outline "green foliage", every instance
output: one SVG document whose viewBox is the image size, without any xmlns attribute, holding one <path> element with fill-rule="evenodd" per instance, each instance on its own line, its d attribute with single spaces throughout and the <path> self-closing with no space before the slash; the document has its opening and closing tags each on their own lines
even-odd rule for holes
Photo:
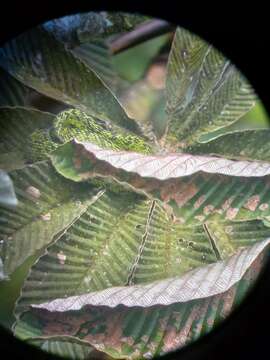
<svg viewBox="0 0 270 360">
<path fill-rule="evenodd" d="M 209 142 L 201 144 L 196 144 L 193 146 L 187 148 L 187 152 L 198 154 L 207 154 L 222 155 L 231 158 L 244 158 L 254 160 L 262 160 L 269 161 L 270 157 L 270 150 L 268 145 L 270 140 L 270 133 L 268 129 L 260 129 L 258 130 L 249 130 L 237 131 L 225 134 L 220 136 Z"/>
<path fill-rule="evenodd" d="M 255 106 L 243 116 L 238 120 L 230 125 L 219 129 L 213 132 L 201 135 L 199 141 L 203 143 L 203 142 L 207 142 L 221 135 L 225 135 L 227 133 L 235 132 L 239 132 L 243 130 L 266 129 L 269 128 L 269 118 L 263 105 L 261 101 L 257 101 Z"/>
<path fill-rule="evenodd" d="M 109 48 L 107 44 L 102 40 L 96 40 L 94 41 L 88 42 L 72 49 L 72 53 L 77 57 L 88 65 L 92 69 L 93 69 L 106 85 L 115 92 L 119 90 L 126 85 L 126 81 L 120 78 L 120 77 L 113 67 L 112 57 L 110 55 Z"/>
<path fill-rule="evenodd" d="M 46 159 L 50 153 L 60 145 L 74 138 L 85 141 L 89 141 L 105 148 L 111 148 L 121 150 L 127 150 L 145 153 L 151 153 L 151 145 L 143 138 L 112 125 L 108 122 L 94 118 L 79 110 L 73 109 L 64 111 L 56 116 L 51 114 L 32 109 L 17 107 L 2 107 L 0 110 L 0 127 L 3 140 L 1 143 L 1 149 L 0 162 L 1 168 L 9 171 L 15 169 L 20 168 L 27 164 Z"/>
<path fill-rule="evenodd" d="M 1 68 L 0 69 L 0 87 L 1 91 L 0 96 L 0 105 L 1 107 L 6 106 L 22 106 L 26 105 L 27 101 L 27 97 L 29 93 L 29 88 L 26 87 L 14 78 Z"/>
<path fill-rule="evenodd" d="M 139 132 L 138 126 L 136 122 L 128 117 L 115 97 L 94 72 L 82 62 L 68 51 L 65 46 L 48 32 L 40 28 L 26 32 L 10 42 L 0 49 L 0 65 L 4 68 L 12 75 L 25 84 L 30 86 L 39 92 L 43 94 L 88 112 L 89 114 L 105 120 L 109 120 L 127 129 Z"/>
<path fill-rule="evenodd" d="M 37 110 L 20 107 L 2 107 L 0 110 L 0 117 L 1 145 L 0 165 L 2 169 L 11 170 L 22 167 L 28 162 L 33 162 L 45 158 L 41 155 L 45 155 L 47 150 L 54 148 L 48 139 L 47 130 L 53 123 L 54 116 L 48 113 L 44 113 Z M 15 162 L 10 160 L 15 160 Z"/>
<path fill-rule="evenodd" d="M 31 340 L 27 343 L 38 347 L 52 355 L 70 359 L 75 360 L 83 360 L 87 358 L 97 358 L 101 359 L 102 354 L 97 351 L 92 347 L 78 340 L 62 336 L 64 337 L 58 337 L 47 339 L 48 340 L 36 339 Z"/>
<path fill-rule="evenodd" d="M 43 333 L 45 329 L 53 334 L 68 335 L 70 339 L 78 338 L 95 346 L 114 358 L 152 358 L 169 352 L 191 343 L 214 329 L 229 315 L 231 311 L 239 305 L 252 288 L 255 281 L 263 264 L 260 257 L 238 284 L 226 292 L 215 296 L 185 303 L 178 303 L 167 306 L 154 306 L 148 309 L 137 307 L 132 308 L 121 306 L 112 309 L 108 307 L 85 307 L 79 311 L 58 312 L 54 314 L 44 310 L 36 309 L 23 314 L 15 329 L 16 335 L 23 339 L 30 339 Z M 73 326 L 76 320 L 77 327 Z"/>
<path fill-rule="evenodd" d="M 36 250 L 40 249 L 49 243 L 58 232 L 69 225 L 84 208 L 84 201 L 88 202 L 89 195 L 91 199 L 91 186 L 77 186 L 72 182 L 62 180 L 55 172 L 51 165 L 47 162 L 40 162 L 32 166 L 28 166 L 21 169 L 10 172 L 11 179 L 13 180 L 15 191 L 18 197 L 18 206 L 14 209 L 1 209 L 1 237 L 4 241 L 3 250 L 3 262 L 6 273 L 10 274 L 29 256 L 34 254 Z"/>
<path fill-rule="evenodd" d="M 223 55 L 198 37 L 181 28 L 177 28 L 171 45 L 169 35 L 160 36 L 116 55 L 110 55 L 110 43 L 115 36 L 133 29 L 148 17 L 118 13 L 92 12 L 50 21 L 21 35 L 0 48 L 0 129 L 1 133 L 0 156 L 0 170 L 0 289 L 3 299 L 0 309 L 8 327 L 14 319 L 13 331 L 16 336 L 50 353 L 75 359 L 98 358 L 148 359 L 185 346 L 212 330 L 238 306 L 252 287 L 266 259 L 270 229 L 269 133 L 262 107 L 249 83 Z M 55 115 L 29 108 L 29 88 L 72 107 Z M 164 45 L 171 48 L 168 58 L 165 88 L 152 86 L 147 73 Z M 149 299 L 162 298 L 160 303 L 137 306 L 145 297 Z M 176 301 L 170 301 L 178 283 L 182 284 Z M 106 296 L 117 301 L 108 307 Z M 16 319 L 8 317 L 13 306 Z M 192 286 L 197 287 L 190 296 Z"/>
<path fill-rule="evenodd" d="M 234 66 L 219 52 L 198 37 L 190 33 L 183 29 L 177 29 L 173 43 L 168 64 L 167 89 L 167 111 L 168 115 L 167 132 L 168 140 L 173 143 L 181 147 L 190 144 L 199 139 L 202 134 L 227 126 L 236 121 L 255 105 L 256 95 L 250 85 Z"/>
</svg>

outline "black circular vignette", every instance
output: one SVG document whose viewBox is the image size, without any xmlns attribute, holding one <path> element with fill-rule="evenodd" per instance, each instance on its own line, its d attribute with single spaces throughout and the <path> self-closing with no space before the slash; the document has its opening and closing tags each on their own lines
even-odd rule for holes
<svg viewBox="0 0 270 360">
<path fill-rule="evenodd" d="M 249 7 L 247 3 L 237 11 L 235 7 L 226 2 L 222 4 L 215 3 L 212 7 L 203 2 L 200 6 L 195 3 L 185 4 L 171 0 L 160 2 L 152 2 L 147 5 L 145 1 L 127 2 L 83 1 L 51 1 L 30 3 L 29 1 L 10 0 L 2 5 L 0 16 L 0 43 L 7 41 L 22 32 L 47 20 L 78 12 L 97 10 L 137 12 L 165 19 L 181 26 L 197 34 L 223 52 L 246 76 L 256 90 L 267 110 L 270 114 L 270 92 L 265 89 L 270 77 L 268 67 L 270 63 L 270 56 L 267 52 L 268 36 L 268 11 L 260 5 L 254 4 Z M 270 313 L 268 304 L 270 303 L 270 267 L 268 263 L 252 291 L 246 298 L 238 309 L 214 331 L 181 350 L 162 357 L 162 359 L 200 360 L 209 359 L 251 359 L 262 356 L 267 356 L 270 337 L 266 327 L 270 321 Z M 16 339 L 9 333 L 1 328 L 0 337 L 0 350 L 1 358 L 24 359 L 57 359 L 49 355 Z"/>
</svg>

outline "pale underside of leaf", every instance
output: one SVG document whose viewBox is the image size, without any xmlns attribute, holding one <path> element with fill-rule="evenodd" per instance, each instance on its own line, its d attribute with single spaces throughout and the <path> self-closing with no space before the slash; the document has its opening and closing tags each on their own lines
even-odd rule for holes
<svg viewBox="0 0 270 360">
<path fill-rule="evenodd" d="M 135 121 L 128 117 L 115 97 L 94 72 L 87 66 L 66 49 L 64 45 L 47 32 L 40 28 L 36 28 L 25 33 L 5 44 L 0 50 L 0 63 L 2 67 L 12 75 L 25 84 L 33 88 L 43 94 L 81 109 L 101 119 L 108 120 L 129 130 L 140 132 L 139 128 Z"/>
<path fill-rule="evenodd" d="M 2 137 L 0 147 L 1 152 L 0 159 L 0 167 L 8 171 L 24 167 L 27 164 L 46 159 L 49 153 L 56 149 L 60 144 L 71 140 L 76 137 L 83 141 L 90 141 L 104 148 L 112 148 L 120 150 L 137 149 L 146 152 L 150 152 L 150 145 L 144 141 L 141 137 L 129 134 L 125 130 L 113 127 L 102 120 L 96 119 L 81 111 L 74 109 L 62 112 L 56 116 L 48 113 L 32 109 L 20 107 L 2 107 L 0 110 L 0 129 Z"/>
<path fill-rule="evenodd" d="M 47 162 L 41 162 L 26 167 L 22 169 L 11 172 L 10 175 L 14 183 L 14 189 L 18 199 L 18 206 L 14 209 L 9 209 L 1 208 L 0 233 L 3 240 L 3 259 L 5 271 L 9 274 L 25 260 L 29 256 L 34 254 L 36 250 L 40 249 L 49 244 L 57 233 L 66 228 L 89 204 L 93 195 L 90 185 L 82 188 L 77 186 L 71 182 L 67 182 L 62 178 L 57 175 L 51 165 Z"/>
<path fill-rule="evenodd" d="M 17 313 L 23 312 L 32 304 L 42 303 L 59 298 L 69 297 L 119 286 L 147 284 L 163 279 L 182 276 L 190 270 L 214 263 L 220 259 L 226 259 L 240 249 L 263 241 L 270 236 L 270 230 L 259 221 L 241 222 L 207 223 L 207 233 L 204 226 L 186 226 L 172 223 L 167 217 L 165 211 L 154 201 L 144 199 L 133 194 L 115 194 L 106 192 L 79 218 L 72 225 L 47 251 L 33 267 L 24 285 L 21 296 L 16 308 Z"/>
<path fill-rule="evenodd" d="M 203 299 L 196 300 L 185 303 L 178 303 L 167 306 L 155 306 L 148 308 L 118 306 L 117 308 L 84 306 L 83 310 L 53 313 L 43 309 L 34 309 L 22 315 L 15 327 L 15 334 L 22 338 L 37 336 L 45 338 L 56 335 L 72 336 L 88 343 L 115 358 L 152 358 L 180 348 L 193 342 L 219 325 L 242 301 L 252 287 L 258 276 L 266 259 L 265 251 L 254 262 L 240 281 L 224 293 Z M 102 328 L 102 332 L 97 331 Z"/>
<path fill-rule="evenodd" d="M 175 257 L 175 251 L 182 252 L 175 240 L 176 235 L 190 239 L 198 239 L 198 246 L 206 250 L 205 261 L 216 261 L 209 243 L 202 230 L 191 234 L 191 229 L 179 230 L 177 234 L 169 233 L 166 215 L 155 203 L 133 194 L 114 194 L 110 193 L 103 195 L 96 203 L 90 206 L 88 210 L 48 251 L 48 255 L 42 257 L 33 269 L 30 276 L 25 285 L 25 291 L 19 305 L 36 299 L 43 298 L 44 292 L 40 292 L 41 287 L 47 288 L 46 296 L 51 299 L 57 296 L 70 295 L 91 290 L 103 289 L 118 284 L 122 285 L 153 280 L 166 276 L 167 272 L 177 273 L 179 266 Z M 194 255 L 198 248 L 186 261 L 182 266 L 182 271 L 198 261 Z M 170 246 L 174 248 L 171 257 L 172 263 L 170 264 L 167 253 Z M 55 288 L 54 283 L 59 278 L 62 285 Z M 165 231 L 170 237 L 169 244 L 166 244 Z M 34 290 L 35 281 L 39 281 L 39 289 Z M 63 256 L 65 261 L 59 261 L 59 253 Z M 155 248 L 159 253 L 154 253 Z"/>
<path fill-rule="evenodd" d="M 201 154 L 213 155 L 217 155 L 230 158 L 243 159 L 270 161 L 270 151 L 269 147 L 270 137 L 270 129 L 260 129 L 258 130 L 251 130 L 237 131 L 220 136 L 206 143 L 199 143 L 185 149 L 187 152 L 198 155 Z"/>
<path fill-rule="evenodd" d="M 178 348 L 209 330 L 213 325 L 212 319 L 203 327 L 203 322 L 210 312 L 228 314 L 231 310 L 237 282 L 246 281 L 244 274 L 269 243 L 268 229 L 258 221 L 244 223 L 216 222 L 221 217 L 228 220 L 265 219 L 270 216 L 269 163 L 245 159 L 270 160 L 266 152 L 251 150 L 255 140 L 245 133 L 247 144 L 237 151 L 246 151 L 241 162 L 211 156 L 198 156 L 197 152 L 204 153 L 198 146 L 195 151 L 196 155 L 176 154 L 153 156 L 102 149 L 94 144 L 76 141 L 61 148 L 52 155 L 53 164 L 59 173 L 72 180 L 79 181 L 94 177 L 109 177 L 149 198 L 125 192 L 117 194 L 101 191 L 95 197 L 86 184 L 72 184 L 54 173 L 54 180 L 49 180 L 52 169 L 48 163 L 24 168 L 12 174 L 20 206 L 13 212 L 3 209 L 0 225 L 4 238 L 4 265 L 0 257 L 0 280 L 10 273 L 36 250 L 53 243 L 33 267 L 26 281 L 16 310 L 18 315 L 33 306 L 32 312 L 48 318 L 47 336 L 56 335 L 83 337 L 92 345 L 118 358 L 134 351 L 134 357 L 142 356 L 146 358 Z M 101 79 L 103 70 L 94 69 L 93 63 L 88 67 L 45 31 L 40 29 L 25 34 L 0 50 L 1 64 L 18 79 L 42 93 L 82 109 L 90 114 L 113 122 L 130 130 L 139 131 L 136 123 L 129 119 Z M 169 119 L 167 135 L 169 141 L 191 143 L 203 133 L 227 125 L 236 120 L 252 107 L 255 96 L 252 89 L 232 66 L 218 53 L 198 41 L 198 48 L 191 49 L 192 68 L 183 65 L 185 76 L 181 85 L 185 95 L 179 93 L 179 72 L 168 86 L 168 107 Z M 134 333 L 141 334 L 143 323 L 152 322 L 145 340 L 124 340 L 123 329 L 115 326 L 125 319 L 118 314 L 119 306 L 131 307 L 123 313 L 129 319 L 139 318 Z M 94 322 L 90 327 L 80 324 L 85 321 L 84 313 L 94 305 L 94 312 L 102 305 L 115 308 L 104 312 L 111 321 L 107 334 Z M 43 348 L 61 356 L 64 350 L 68 356 L 88 356 L 88 349 L 82 349 L 80 344 L 64 346 L 61 340 L 47 340 Z M 233 157 L 233 148 L 216 142 L 206 149 L 205 153 Z M 71 315 L 64 320 L 72 326 L 53 325 L 68 310 L 82 311 L 82 318 Z M 25 136 L 19 137 L 13 125 L 8 130 L 18 146 L 32 130 L 32 122 L 30 128 L 25 127 Z M 168 217 L 158 200 L 173 207 L 178 223 Z M 180 52 L 183 62 L 188 57 L 191 36 Z M 257 141 L 266 141 L 268 134 L 255 133 Z M 194 218 L 205 225 L 187 226 Z M 147 346 L 156 335 L 161 343 Z M 61 312 L 56 317 L 42 309 Z M 167 305 L 152 311 L 151 306 Z M 23 148 L 22 143 L 14 153 L 18 154 Z M 202 77 L 211 71 L 208 81 Z M 69 149 L 73 149 L 66 158 L 65 149 Z M 178 316 L 185 318 L 186 308 L 189 316 L 185 321 Z M 169 317 L 174 319 L 174 325 L 169 324 Z M 159 322 L 161 313 L 166 321 Z M 196 130 L 190 137 L 191 127 Z M 88 196 L 82 196 L 86 188 Z M 189 331 L 196 334 L 187 337 Z M 92 86 L 98 88 L 93 94 Z M 93 312 L 87 320 L 92 321 Z M 152 325 L 158 322 L 157 330 Z M 225 154 L 220 151 L 223 145 Z M 138 310 L 137 306 L 146 307 Z"/>
<path fill-rule="evenodd" d="M 186 154 L 171 154 L 152 156 L 130 152 L 118 152 L 111 150 L 105 150 L 93 144 L 80 142 L 75 140 L 75 144 L 82 145 L 87 152 L 94 154 L 97 159 L 108 163 L 115 168 L 129 172 L 136 173 L 142 177 L 155 178 L 159 180 L 168 180 L 174 178 L 185 177 L 200 172 L 232 176 L 251 177 L 262 177 L 270 174 L 270 162 L 248 161 L 243 160 L 236 161 L 224 158 L 209 156 L 205 156 Z"/>
<path fill-rule="evenodd" d="M 183 29 L 179 28 L 176 31 L 168 62 L 168 73 L 166 82 L 168 123 L 167 124 L 167 145 L 181 148 L 185 145 L 190 144 L 199 139 L 202 134 L 229 125 L 237 120 L 255 105 L 256 95 L 250 85 L 235 67 L 220 53 L 210 45 L 198 37 Z"/>
<path fill-rule="evenodd" d="M 161 200 L 169 213 L 173 212 L 179 223 L 201 222 L 216 219 L 241 220 L 258 219 L 268 219 L 270 210 L 269 176 L 265 176 L 270 169 L 269 163 L 243 160 L 238 161 L 215 157 L 177 154 L 151 156 L 130 152 L 104 150 L 93 144 L 74 141 L 62 146 L 52 153 L 51 157 L 53 165 L 60 174 L 75 181 L 81 181 L 95 177 L 110 178 L 115 180 L 125 187 L 152 198 Z"/>
<path fill-rule="evenodd" d="M 50 311 L 57 311 L 80 310 L 84 305 L 106 306 L 115 307 L 121 304 L 130 307 L 136 306 L 147 307 L 155 305 L 169 305 L 174 303 L 191 301 L 192 300 L 205 298 L 223 293 L 240 280 L 256 258 L 270 242 L 269 238 L 246 249 L 240 251 L 227 260 L 208 265 L 191 271 L 178 278 L 168 279 L 161 281 L 154 282 L 148 285 L 141 285 L 126 287 L 118 287 L 110 288 L 105 290 L 62 299 L 58 299 L 45 303 L 31 306 L 46 309 Z"/>
<path fill-rule="evenodd" d="M 163 278 L 178 275 L 198 266 L 216 261 L 216 257 L 211 244 L 202 227 L 184 227 L 172 224 L 167 218 L 165 212 L 156 203 L 131 194 L 119 194 L 105 193 L 96 203 L 91 206 L 55 244 L 48 248 L 48 254 L 41 257 L 37 263 L 32 269 L 26 282 L 17 309 L 18 313 L 33 303 L 37 303 L 52 300 L 58 297 L 70 296 L 91 291 L 95 291 L 114 286 L 149 282 Z M 264 230 L 255 226 L 261 240 L 266 236 Z M 238 245 L 232 241 L 232 246 L 237 248 L 242 242 Z M 222 256 L 230 255 L 230 250 L 225 255 L 223 251 Z M 58 260 L 61 253 L 63 261 Z"/>
</svg>

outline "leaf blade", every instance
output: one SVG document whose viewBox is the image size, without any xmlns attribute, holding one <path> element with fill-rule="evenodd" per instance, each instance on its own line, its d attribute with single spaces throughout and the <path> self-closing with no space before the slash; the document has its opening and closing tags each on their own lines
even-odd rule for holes
<svg viewBox="0 0 270 360">
<path fill-rule="evenodd" d="M 0 86 L 1 90 L 0 97 L 0 107 L 5 106 L 22 106 L 26 105 L 27 101 L 27 97 L 29 93 L 30 89 L 26 87 L 5 71 L 1 68 L 0 69 Z"/>
<path fill-rule="evenodd" d="M 205 273 L 205 265 L 210 264 L 214 266 L 217 259 L 211 244 L 202 226 L 174 224 L 166 218 L 165 212 L 157 205 L 151 210 L 153 202 L 138 198 L 133 199 L 127 208 L 127 195 L 116 196 L 121 204 L 117 205 L 112 201 L 116 195 L 108 194 L 93 205 L 89 207 L 88 211 L 48 248 L 47 253 L 39 259 L 32 269 L 24 285 L 21 297 L 15 310 L 18 314 L 28 309 L 30 305 L 53 301 L 56 298 L 74 297 L 76 303 L 76 295 L 94 292 L 98 294 L 105 290 L 114 292 L 117 286 L 126 286 L 127 291 L 132 291 L 138 287 L 142 289 L 148 284 L 169 283 L 201 267 Z M 245 247 L 263 243 L 270 235 L 269 228 L 265 226 L 259 221 L 239 222 L 230 222 L 220 223 L 217 231 L 217 223 L 208 224 L 210 233 L 214 238 L 219 249 L 222 260 L 226 263 L 227 259 Z M 90 219 L 93 224 L 86 229 L 86 225 Z M 147 214 L 152 216 L 147 218 Z"/>
<path fill-rule="evenodd" d="M 164 307 L 156 306 L 147 309 L 139 308 L 129 308 L 122 306 L 112 309 L 108 307 L 86 307 L 80 311 L 61 313 L 52 313 L 39 309 L 33 309 L 29 312 L 22 315 L 15 328 L 15 333 L 28 324 L 33 327 L 33 319 L 37 319 L 36 326 L 42 333 L 63 333 L 77 336 L 103 351 L 116 358 L 138 358 L 143 357 L 152 358 L 181 348 L 194 341 L 203 335 L 208 333 L 229 315 L 240 304 L 254 284 L 261 270 L 266 258 L 266 251 L 263 255 L 259 257 L 239 282 L 226 292 L 215 296 L 186 303 L 179 303 Z M 74 323 L 74 318 L 79 319 L 80 327 L 79 331 L 73 327 L 69 333 L 68 327 L 56 330 L 56 328 L 49 325 L 58 324 L 61 320 L 66 324 Z M 101 334 L 94 331 L 99 328 L 104 330 Z"/>
<path fill-rule="evenodd" d="M 51 311 L 65 312 L 71 310 L 79 310 L 85 305 L 106 306 L 115 307 L 119 305 L 124 305 L 130 307 L 138 306 L 143 307 L 149 307 L 155 305 L 169 305 L 180 302 L 187 302 L 193 300 L 205 298 L 220 294 L 225 292 L 240 280 L 257 257 L 264 249 L 270 243 L 270 239 L 267 239 L 235 254 L 226 261 L 214 263 L 187 273 L 181 277 L 158 282 L 147 285 L 124 287 L 116 287 L 100 291 L 72 297 L 64 299 L 56 299 L 52 301 L 32 306 L 38 308 L 42 308 Z"/>
<path fill-rule="evenodd" d="M 82 360 L 92 357 L 99 359 L 103 359 L 103 354 L 97 352 L 94 348 L 82 341 L 73 338 L 62 336 L 64 337 L 54 337 L 47 339 L 37 339 L 29 340 L 28 343 L 38 347 L 42 350 L 52 355 L 75 360 Z"/>
<path fill-rule="evenodd" d="M 22 107 L 2 107 L 0 110 L 0 129 L 2 137 L 1 140 L 1 147 L 0 164 L 1 168 L 10 171 L 24 166 L 28 163 L 42 159 L 42 149 L 35 149 L 33 134 L 41 133 L 43 138 L 45 137 L 53 123 L 54 116 L 48 113 L 33 109 L 30 109 Z M 51 150 L 55 148 L 52 143 L 48 146 L 50 146 Z M 46 147 L 44 139 L 44 148 Z"/>
<path fill-rule="evenodd" d="M 269 163 L 265 162 L 237 161 L 214 157 L 206 157 L 179 153 L 155 156 L 123 151 L 104 150 L 93 144 L 80 142 L 75 140 L 60 147 L 51 154 L 52 163 L 58 172 L 65 177 L 77 182 L 96 177 L 109 178 L 134 191 L 152 198 L 161 200 L 169 213 L 173 213 L 182 223 L 201 222 L 211 219 L 244 220 L 269 218 L 269 184 L 268 179 Z"/>
<path fill-rule="evenodd" d="M 38 28 L 25 33 L 3 46 L 0 50 L 0 63 L 7 71 L 19 80 L 45 95 L 79 108 L 103 120 L 109 120 L 116 124 L 132 131 L 139 132 L 138 124 L 127 116 L 117 100 L 107 87 L 101 81 L 93 71 L 78 59 L 73 56 L 71 52 L 67 51 L 62 43 L 57 41 L 53 36 L 41 28 Z"/>
<path fill-rule="evenodd" d="M 225 156 L 231 158 L 259 160 L 269 161 L 270 157 L 269 148 L 268 144 L 270 139 L 270 131 L 267 129 L 261 129 L 259 130 L 251 130 L 237 131 L 230 133 L 222 135 L 206 143 L 199 143 L 187 148 L 187 151 L 193 154 L 209 154 Z"/>
<path fill-rule="evenodd" d="M 183 147 L 185 145 L 189 145 L 198 140 L 201 135 L 206 132 L 215 130 L 233 123 L 248 111 L 255 105 L 256 95 L 250 85 L 234 66 L 221 54 L 211 46 L 198 37 L 183 29 L 177 28 L 173 42 L 168 64 L 167 89 L 167 111 L 169 118 L 168 123 L 167 138 L 169 146 Z"/>
<path fill-rule="evenodd" d="M 33 254 L 51 241 L 56 234 L 71 223 L 78 215 L 84 209 L 82 191 L 71 183 L 67 182 L 56 174 L 51 166 L 48 162 L 42 162 L 10 173 L 18 199 L 18 206 L 14 209 L 5 209 L 1 208 L 1 219 L 0 228 L 1 236 L 4 240 L 3 251 L 3 259 L 5 272 L 8 274 L 12 273 L 27 257 Z M 85 191 L 91 194 L 91 185 L 88 190 L 84 187 Z"/>
</svg>

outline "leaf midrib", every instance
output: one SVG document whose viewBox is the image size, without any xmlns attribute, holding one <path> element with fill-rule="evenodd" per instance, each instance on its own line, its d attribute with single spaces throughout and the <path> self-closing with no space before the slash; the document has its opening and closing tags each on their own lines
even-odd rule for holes
<svg viewBox="0 0 270 360">
<path fill-rule="evenodd" d="M 156 206 L 156 200 L 153 200 L 151 203 L 147 218 L 147 221 L 145 227 L 145 231 L 142 237 L 141 243 L 139 247 L 137 256 L 133 264 L 130 269 L 130 272 L 127 277 L 127 281 L 125 285 L 127 286 L 131 285 L 135 275 L 137 267 L 143 252 L 149 233 L 149 229 L 153 216 L 154 211 Z"/>
</svg>

